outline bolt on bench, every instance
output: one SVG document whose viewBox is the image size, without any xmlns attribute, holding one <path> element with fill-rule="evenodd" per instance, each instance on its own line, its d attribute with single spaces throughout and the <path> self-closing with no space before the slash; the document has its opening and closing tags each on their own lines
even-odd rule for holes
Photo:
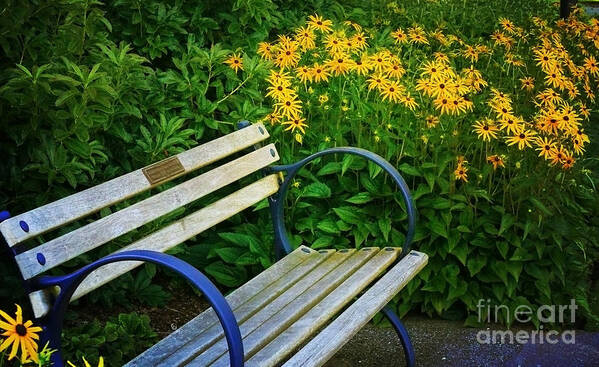
<svg viewBox="0 0 599 367">
<path fill-rule="evenodd" d="M 241 122 L 237 131 L 146 167 L 14 217 L 2 211 L 0 230 L 20 270 L 36 317 L 43 326 L 41 345 L 48 341 L 58 352 L 53 355 L 54 366 L 64 366 L 60 350 L 62 323 L 69 303 L 146 262 L 161 265 L 183 276 L 203 293 L 211 307 L 131 361 L 126 366 L 276 366 L 321 366 L 381 309 L 397 331 L 405 351 L 408 365 L 414 365 L 414 354 L 406 331 L 396 315 L 386 305 L 427 263 L 427 255 L 409 249 L 415 226 L 415 209 L 407 186 L 397 170 L 375 153 L 355 148 L 331 148 L 312 155 L 292 165 L 269 166 L 279 159 L 274 145 L 256 146 L 269 136 L 263 125 Z M 294 250 L 289 242 L 283 220 L 283 203 L 292 180 L 301 167 L 321 156 L 336 153 L 353 154 L 371 160 L 389 174 L 397 185 L 406 204 L 409 226 L 403 247 L 367 248 L 340 250 L 315 250 L 302 246 Z M 189 264 L 164 252 L 253 205 L 268 197 L 274 225 L 276 253 L 282 259 L 225 298 L 206 276 Z M 47 271 L 259 170 L 265 173 L 264 177 L 247 186 L 163 227 L 110 255 L 93 262 L 70 274 L 61 276 L 42 275 Z M 141 193 L 152 188 L 251 147 L 253 151 L 95 221 L 32 248 L 22 246 L 23 242 Z"/>
</svg>

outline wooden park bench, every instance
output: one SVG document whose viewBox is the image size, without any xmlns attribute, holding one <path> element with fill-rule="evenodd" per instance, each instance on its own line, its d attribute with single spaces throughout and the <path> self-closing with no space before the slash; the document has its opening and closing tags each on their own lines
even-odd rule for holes
<svg viewBox="0 0 599 367">
<path fill-rule="evenodd" d="M 415 210 L 408 188 L 398 172 L 378 155 L 357 148 L 332 148 L 312 155 L 295 164 L 271 166 L 279 157 L 274 144 L 259 146 L 269 135 L 263 125 L 242 122 L 237 131 L 156 163 L 14 217 L 3 211 L 0 230 L 20 270 L 37 322 L 43 326 L 41 345 L 48 341 L 51 347 L 59 351 L 53 355 L 54 366 L 64 366 L 60 349 L 63 318 L 69 303 L 146 262 L 162 265 L 184 277 L 200 290 L 212 307 L 199 315 L 127 364 L 131 366 L 275 366 L 315 366 L 323 364 L 378 312 L 383 310 L 400 336 L 409 366 L 414 364 L 413 351 L 405 329 L 395 314 L 384 306 L 428 263 L 426 254 L 408 250 L 414 232 Z M 409 227 L 403 247 L 347 249 L 343 250 L 313 250 L 303 245 L 294 250 L 288 239 L 283 219 L 283 203 L 291 182 L 300 168 L 319 157 L 337 153 L 353 154 L 371 160 L 387 172 L 398 186 L 406 205 Z M 201 272 L 185 262 L 164 252 L 261 201 L 267 197 L 273 217 L 276 250 L 283 258 L 226 297 Z M 247 176 L 258 173 L 257 179 L 252 183 L 128 245 L 116 252 L 91 263 L 70 274 L 60 276 L 42 275 L 47 271 Z M 25 241 L 58 228 L 174 179 L 226 158 L 235 153 L 236 158 L 94 221 L 33 247 Z"/>
</svg>

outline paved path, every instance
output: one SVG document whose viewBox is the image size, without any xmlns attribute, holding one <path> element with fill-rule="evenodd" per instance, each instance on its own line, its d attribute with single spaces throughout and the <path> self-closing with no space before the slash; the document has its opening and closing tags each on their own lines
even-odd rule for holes
<svg viewBox="0 0 599 367">
<path fill-rule="evenodd" d="M 411 336 L 416 352 L 416 361 L 418 366 L 470 366 L 573 367 L 599 367 L 599 333 L 592 333 L 576 330 L 574 344 L 564 344 L 561 340 L 562 335 L 557 336 L 561 341 L 557 344 L 530 344 L 481 344 L 477 342 L 477 333 L 481 330 L 462 327 L 462 322 L 430 319 L 419 317 L 406 319 L 405 323 Z M 405 366 L 403 355 L 396 335 L 392 329 L 368 325 L 355 336 L 325 367 L 365 366 L 388 367 L 395 366 Z M 566 341 L 570 341 L 570 335 L 566 335 Z"/>
</svg>

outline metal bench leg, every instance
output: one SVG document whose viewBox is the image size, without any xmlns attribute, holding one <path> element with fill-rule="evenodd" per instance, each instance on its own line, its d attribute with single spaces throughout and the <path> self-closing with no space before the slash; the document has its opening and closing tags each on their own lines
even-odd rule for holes
<svg viewBox="0 0 599 367">
<path fill-rule="evenodd" d="M 390 321 L 399 337 L 405 354 L 406 362 L 407 367 L 415 367 L 415 355 L 413 347 L 408 333 L 406 328 L 401 322 L 399 318 L 389 305 L 386 305 L 381 311 L 387 318 Z"/>
</svg>

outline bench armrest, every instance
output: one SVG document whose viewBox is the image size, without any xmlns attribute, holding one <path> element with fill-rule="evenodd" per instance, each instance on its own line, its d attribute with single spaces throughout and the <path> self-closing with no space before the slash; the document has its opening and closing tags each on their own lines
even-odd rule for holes
<svg viewBox="0 0 599 367">
<path fill-rule="evenodd" d="M 269 167 L 270 172 L 285 172 L 286 174 L 277 194 L 269 199 L 270 206 L 274 224 L 276 251 L 277 257 L 280 258 L 293 250 L 288 238 L 283 218 L 284 211 L 283 204 L 291 182 L 299 170 L 308 163 L 316 159 L 325 155 L 341 153 L 342 154 L 350 154 L 365 158 L 373 162 L 379 166 L 390 175 L 402 194 L 406 207 L 408 219 L 408 230 L 406 235 L 406 239 L 402 247 L 402 257 L 409 253 L 410 249 L 410 245 L 414 235 L 416 219 L 416 209 L 408 187 L 405 181 L 397 170 L 390 163 L 380 156 L 374 153 L 364 149 L 351 147 L 337 147 L 335 148 L 329 148 L 311 155 L 293 164 L 273 166 Z"/>
<path fill-rule="evenodd" d="M 241 335 L 237 321 L 227 301 L 213 283 L 203 274 L 191 265 L 182 260 L 170 255 L 154 251 L 142 250 L 132 250 L 112 254 L 102 258 L 70 274 L 62 276 L 44 276 L 31 280 L 34 290 L 55 286 L 59 286 L 61 291 L 47 316 L 41 320 L 44 325 L 42 339 L 50 342 L 50 347 L 58 351 L 52 355 L 52 361 L 55 366 L 64 366 L 60 349 L 61 334 L 65 311 L 73 294 L 82 281 L 93 271 L 107 264 L 122 261 L 140 261 L 149 262 L 166 267 L 184 277 L 203 293 L 216 313 L 224 330 L 229 352 L 231 366 L 239 367 L 243 366 L 243 347 Z"/>
</svg>

